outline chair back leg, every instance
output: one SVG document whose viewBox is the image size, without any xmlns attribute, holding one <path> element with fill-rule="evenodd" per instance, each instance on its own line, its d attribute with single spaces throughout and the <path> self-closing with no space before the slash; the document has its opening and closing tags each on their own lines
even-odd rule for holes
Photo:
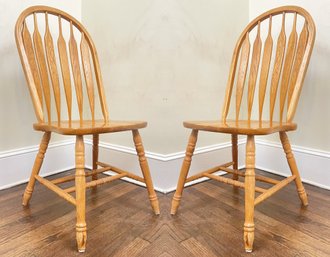
<svg viewBox="0 0 330 257">
<path fill-rule="evenodd" d="M 84 252 L 86 248 L 86 243 L 87 237 L 85 216 L 86 192 L 85 194 L 86 189 L 85 172 L 85 154 L 83 136 L 76 136 L 75 155 L 75 162 L 76 170 L 75 175 L 76 197 L 76 237 L 78 249 L 79 252 Z"/>
<path fill-rule="evenodd" d="M 98 156 L 99 150 L 99 134 L 94 134 L 93 137 L 93 153 L 92 165 L 92 169 L 95 170 L 97 169 Z M 97 180 L 98 178 L 97 174 L 93 174 L 92 176 L 92 180 Z"/>
<path fill-rule="evenodd" d="M 145 156 L 145 153 L 141 137 L 138 130 L 134 130 L 132 131 L 133 137 L 133 139 L 138 156 L 139 161 L 141 169 L 147 189 L 149 197 L 150 202 L 153 210 L 156 215 L 160 214 L 159 204 L 157 196 L 154 189 L 149 167 L 147 160 Z"/>
<path fill-rule="evenodd" d="M 237 134 L 232 134 L 231 138 L 232 146 L 232 161 L 234 162 L 233 167 L 233 169 L 237 170 L 238 168 L 238 138 Z M 232 178 L 235 180 L 238 180 L 238 174 L 233 174 Z"/>
<path fill-rule="evenodd" d="M 174 195 L 172 201 L 171 209 L 171 213 L 173 216 L 176 212 L 179 206 L 182 195 L 183 190 L 190 167 L 192 158 L 195 148 L 198 136 L 198 130 L 192 130 L 191 134 L 189 138 L 188 145 L 187 145 L 185 157 L 182 165 L 180 174 L 175 194 Z"/>
<path fill-rule="evenodd" d="M 245 213 L 244 232 L 244 236 L 245 252 L 252 252 L 253 247 L 254 235 L 254 211 L 255 189 L 255 143 L 253 135 L 247 135 L 246 152 L 246 161 L 245 184 Z"/>
<path fill-rule="evenodd" d="M 27 206 L 28 205 L 32 195 L 34 189 L 36 178 L 35 180 L 35 175 L 38 175 L 40 171 L 44 158 L 45 153 L 46 153 L 51 136 L 51 132 L 45 132 L 42 138 L 42 140 L 40 144 L 38 153 L 36 157 L 28 184 L 23 195 L 23 199 L 22 202 L 23 206 Z"/>
<path fill-rule="evenodd" d="M 287 135 L 286 132 L 280 132 L 280 138 L 282 145 L 283 148 L 286 155 L 287 161 L 291 171 L 292 175 L 296 175 L 295 182 L 296 186 L 299 197 L 303 205 L 306 206 L 308 205 L 308 200 L 307 195 L 301 180 L 299 172 L 297 166 L 294 156 L 292 152 L 291 146 Z"/>
</svg>

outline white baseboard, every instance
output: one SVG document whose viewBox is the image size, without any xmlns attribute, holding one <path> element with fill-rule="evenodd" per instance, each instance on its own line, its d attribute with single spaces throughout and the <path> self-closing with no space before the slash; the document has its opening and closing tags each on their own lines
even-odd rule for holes
<svg viewBox="0 0 330 257">
<path fill-rule="evenodd" d="M 293 145 L 292 148 L 300 174 L 303 182 L 330 190 L 330 153 L 328 152 Z M 280 143 L 270 142 L 257 139 L 256 142 L 256 167 L 265 171 L 280 175 L 287 177 L 291 174 L 289 169 L 283 149 Z"/>
<path fill-rule="evenodd" d="M 146 155 L 150 168 L 155 190 L 164 193 L 175 191 L 180 169 L 185 153 L 184 151 L 165 155 L 146 151 Z M 127 147 L 101 142 L 99 145 L 99 160 L 103 162 L 112 164 L 112 165 L 120 167 L 133 173 L 142 176 L 136 153 L 134 148 Z M 217 165 L 225 163 L 231 160 L 231 143 L 223 143 L 220 144 L 196 148 L 189 175 L 193 175 L 201 171 Z M 91 167 L 91 156 L 87 156 L 91 154 L 92 142 L 91 140 L 85 140 L 88 151 L 86 151 L 87 167 Z M 245 143 L 243 141 L 239 141 L 239 153 L 243 151 L 242 145 Z M 206 180 L 205 178 L 189 183 L 188 185 Z M 123 178 L 125 180 L 136 183 L 136 181 Z M 136 184 L 143 185 L 143 183 L 138 183 Z"/>
<path fill-rule="evenodd" d="M 14 186 L 28 181 L 35 157 L 38 151 L 38 146 L 33 146 L 4 152 L 0 152 L 0 190 Z M 330 153 L 313 149 L 296 146 L 291 147 L 295 155 L 302 179 L 306 183 L 330 190 Z M 146 156 L 148 160 L 154 184 L 156 190 L 163 193 L 167 193 L 175 190 L 181 165 L 184 157 L 184 151 L 165 155 L 146 151 Z M 258 168 L 278 175 L 287 176 L 290 174 L 283 150 L 280 144 L 256 139 L 256 168 Z M 41 172 L 42 177 L 74 168 L 74 141 L 70 140 L 54 143 L 49 145 L 44 163 Z M 134 174 L 141 175 L 141 173 L 136 153 L 134 148 L 110 144 L 104 142 L 100 142 L 99 160 L 130 171 Z M 193 175 L 198 172 L 231 160 L 231 146 L 229 142 L 210 146 L 196 148 L 189 175 Z M 86 167 L 91 168 L 92 158 L 92 141 L 87 139 L 85 151 L 86 153 Z M 244 167 L 245 159 L 245 144 L 244 140 L 239 140 L 239 168 Z M 141 185 L 143 184 L 130 179 L 124 178 L 124 180 Z M 190 183 L 192 184 L 201 182 L 207 179 L 205 178 Z"/>
<path fill-rule="evenodd" d="M 37 154 L 39 146 L 33 146 L 2 152 L 0 152 L 0 166 L 1 170 L 0 175 L 0 190 L 27 182 L 30 176 L 34 161 Z M 54 143 L 50 143 L 47 151 L 46 156 L 40 174 L 44 176 L 50 175 L 74 168 L 74 141 L 68 140 Z"/>
</svg>

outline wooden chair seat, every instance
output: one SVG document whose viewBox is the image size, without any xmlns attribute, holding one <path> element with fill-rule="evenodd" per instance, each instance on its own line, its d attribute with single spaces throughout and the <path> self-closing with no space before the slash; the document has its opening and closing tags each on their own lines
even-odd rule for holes
<svg viewBox="0 0 330 257">
<path fill-rule="evenodd" d="M 234 120 L 218 121 L 184 121 L 184 127 L 192 129 L 205 131 L 227 133 L 231 134 L 254 135 L 265 135 L 285 131 L 291 131 L 296 130 L 297 127 L 296 123 L 286 122 L 274 122 L 270 123 L 269 121 L 264 121 L 260 122 L 255 120 L 251 121 L 244 120 L 236 121 Z"/>
<path fill-rule="evenodd" d="M 147 122 L 143 121 L 117 121 L 109 120 L 111 121 L 99 120 L 94 121 L 90 120 L 84 120 L 82 124 L 79 120 L 68 122 L 70 121 L 62 121 L 59 123 L 56 121 L 49 123 L 51 124 L 45 123 L 35 123 L 33 126 L 35 130 L 39 131 L 50 132 L 54 132 L 65 135 L 81 135 L 96 134 L 116 132 L 134 130 L 144 128 L 147 126 Z"/>
</svg>

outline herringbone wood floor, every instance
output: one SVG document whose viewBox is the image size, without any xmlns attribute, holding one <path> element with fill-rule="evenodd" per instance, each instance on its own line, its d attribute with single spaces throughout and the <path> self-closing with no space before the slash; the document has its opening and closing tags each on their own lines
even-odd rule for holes
<svg viewBox="0 0 330 257">
<path fill-rule="evenodd" d="M 258 206 L 255 213 L 256 231 L 254 253 L 244 254 L 242 235 L 244 200 L 244 192 L 235 190 L 230 186 L 211 181 L 202 183 L 186 189 L 178 214 L 172 218 L 169 213 L 172 194 L 166 195 L 158 194 L 161 206 L 161 214 L 158 218 L 152 214 L 145 189 L 122 181 L 116 181 L 109 185 L 105 185 L 87 193 L 87 219 L 88 233 L 87 250 L 85 254 L 80 254 L 76 251 L 75 238 L 75 213 L 73 207 L 39 184 L 37 185 L 29 208 L 23 208 L 20 203 L 25 184 L 0 192 L 0 256 L 38 257 L 59 256 L 63 257 L 78 256 L 86 256 L 100 257 L 104 256 L 141 257 L 169 257 L 260 256 L 264 257 L 271 256 L 311 256 L 315 257 L 330 256 L 330 212 L 329 191 L 306 185 L 310 203 L 309 208 L 301 208 L 293 183 Z"/>
</svg>

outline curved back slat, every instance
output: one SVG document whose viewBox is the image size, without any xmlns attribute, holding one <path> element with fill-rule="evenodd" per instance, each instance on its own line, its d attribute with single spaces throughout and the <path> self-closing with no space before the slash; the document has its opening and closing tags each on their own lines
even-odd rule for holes
<svg viewBox="0 0 330 257">
<path fill-rule="evenodd" d="M 34 12 L 33 16 L 34 20 L 34 28 L 33 39 L 34 47 L 40 75 L 43 91 L 47 112 L 48 121 L 50 122 L 51 120 L 51 99 L 50 88 L 49 84 L 47 67 L 43 45 L 42 39 L 40 34 L 39 31 L 36 15 Z"/>
<path fill-rule="evenodd" d="M 294 88 L 297 81 L 297 79 L 299 72 L 299 67 L 301 67 L 302 62 L 307 43 L 308 36 L 308 32 L 306 23 L 305 23 L 299 38 L 298 47 L 295 62 L 293 67 L 292 74 L 288 91 L 288 105 L 290 104 Z"/>
<path fill-rule="evenodd" d="M 44 39 L 47 61 L 49 69 L 50 76 L 53 88 L 53 91 L 56 105 L 57 117 L 58 121 L 61 121 L 61 105 L 60 88 L 59 81 L 58 72 L 56 64 L 56 60 L 55 56 L 53 40 L 50 32 L 48 19 L 48 15 L 46 12 L 46 30 Z"/>
<path fill-rule="evenodd" d="M 101 110 L 105 121 L 109 119 L 97 54 L 94 44 L 89 34 L 79 21 L 63 11 L 53 8 L 45 6 L 33 6 L 22 12 L 17 21 L 15 31 L 16 42 L 32 99 L 37 118 L 39 122 L 49 122 L 53 121 L 51 116 L 52 110 L 51 98 L 53 98 L 58 122 L 62 122 L 61 92 L 65 92 L 65 100 L 69 123 L 72 119 L 72 96 L 73 94 L 72 83 L 74 83 L 74 91 L 78 108 L 80 122 L 88 117 L 83 105 L 84 98 L 88 98 L 90 113 L 93 121 L 95 117 L 94 85 L 96 84 L 99 97 Z M 32 38 L 27 25 L 33 25 L 33 33 Z M 81 38 L 80 45 L 77 44 L 76 38 Z M 58 34 L 57 41 L 52 39 Z M 82 90 L 86 84 L 86 93 Z M 47 108 L 43 108 L 43 99 Z M 47 121 L 45 118 L 44 112 L 47 112 Z M 50 82 L 52 85 L 52 93 L 50 89 Z M 41 35 L 43 30 L 44 27 L 44 36 Z M 57 25 L 53 26 L 56 19 Z M 33 19 L 33 23 L 28 21 Z M 65 33 L 65 28 L 69 33 Z M 68 35 L 67 39 L 64 35 Z"/>
<path fill-rule="evenodd" d="M 262 119 L 263 108 L 266 90 L 266 86 L 267 86 L 269 72 L 271 59 L 272 55 L 273 41 L 271 32 L 272 24 L 272 16 L 270 16 L 269 19 L 268 35 L 267 36 L 264 47 L 260 77 L 259 86 L 259 121 L 263 120 Z"/>
<path fill-rule="evenodd" d="M 280 122 L 282 122 L 283 116 L 284 107 L 285 105 L 289 81 L 291 74 L 293 63 L 294 58 L 296 49 L 297 37 L 296 25 L 297 21 L 297 13 L 294 14 L 294 18 L 291 35 L 290 33 L 286 55 L 284 63 L 283 70 L 282 80 L 280 94 Z"/>
<path fill-rule="evenodd" d="M 269 120 L 271 124 L 274 120 L 284 121 L 286 116 L 286 121 L 291 122 L 294 116 L 303 82 L 307 69 L 315 39 L 315 25 L 309 13 L 302 8 L 295 6 L 285 6 L 276 8 L 262 14 L 248 24 L 242 33 L 235 47 L 227 85 L 226 93 L 222 115 L 222 119 L 225 123 L 230 108 L 231 98 L 236 97 L 235 114 L 235 118 L 237 122 L 240 118 L 241 103 L 245 94 L 247 98 L 247 120 L 249 121 L 253 115 L 253 111 L 255 92 L 259 93 L 258 100 L 258 118 L 261 125 L 263 120 Z M 264 105 L 267 88 L 269 88 L 269 118 L 265 119 Z M 273 37 L 276 31 L 274 28 L 274 19 L 279 17 L 281 21 L 280 32 L 273 42 Z M 299 37 L 297 31 L 298 17 L 299 21 L 303 21 L 304 26 L 299 32 Z M 249 37 L 256 33 L 252 49 L 250 50 Z M 288 27 L 291 27 L 288 40 L 286 40 L 286 31 Z M 236 95 L 232 96 L 235 79 L 236 81 Z M 243 88 L 246 83 L 248 83 L 247 91 Z M 261 34 L 265 35 L 265 41 L 263 42 Z M 278 109 L 278 117 L 274 112 Z M 287 112 L 284 111 L 287 102 Z M 251 59 L 249 57 L 252 50 Z M 249 70 L 249 76 L 246 75 Z"/>
<path fill-rule="evenodd" d="M 78 52 L 77 43 L 74 36 L 72 22 L 70 22 L 70 32 L 69 49 L 71 64 L 74 82 L 76 93 L 76 95 L 78 106 L 80 120 L 84 119 L 83 118 L 83 98 L 82 83 L 80 67 L 79 60 Z"/>
<path fill-rule="evenodd" d="M 90 60 L 89 49 L 84 34 L 82 34 L 81 45 L 80 45 L 82 61 L 86 84 L 89 102 L 92 116 L 92 120 L 94 120 L 95 116 L 94 96 L 94 87 L 93 83 L 92 70 Z"/>
<path fill-rule="evenodd" d="M 245 82 L 247 71 L 249 59 L 250 46 L 249 37 L 248 33 L 247 33 L 242 47 L 240 59 L 240 63 L 238 72 L 238 76 L 236 90 L 236 119 L 238 119 L 240 111 L 240 109 L 243 93 Z"/>
<path fill-rule="evenodd" d="M 251 118 L 251 115 L 253 102 L 257 77 L 258 73 L 260 58 L 261 48 L 262 44 L 260 36 L 260 22 L 258 25 L 258 30 L 256 38 L 254 43 L 251 64 L 249 79 L 248 94 L 248 120 L 252 119 Z"/>
<path fill-rule="evenodd" d="M 282 24 L 281 31 L 278 38 L 277 45 L 275 60 L 271 82 L 270 95 L 270 121 L 272 122 L 273 120 L 274 110 L 277 93 L 278 86 L 281 74 L 284 55 L 286 44 L 285 23 L 285 13 L 283 13 L 282 16 Z"/>
<path fill-rule="evenodd" d="M 72 96 L 71 81 L 69 64 L 67 51 L 65 39 L 64 40 L 62 29 L 62 22 L 61 17 L 60 15 L 58 19 L 59 25 L 59 35 L 57 43 L 61 69 L 64 88 L 66 99 L 68 113 L 68 117 L 69 121 L 70 122 L 72 118 Z"/>
<path fill-rule="evenodd" d="M 33 49 L 33 45 L 31 35 L 27 27 L 24 21 L 22 32 L 22 40 L 24 52 L 22 56 L 22 60 L 25 64 L 24 67 L 28 66 L 32 68 L 25 71 L 32 85 L 29 87 L 30 91 L 33 101 L 34 107 L 36 111 L 38 120 L 41 121 L 43 120 L 43 114 L 42 110 L 43 100 L 43 94 L 41 85 L 40 78 L 36 61 Z"/>
</svg>

